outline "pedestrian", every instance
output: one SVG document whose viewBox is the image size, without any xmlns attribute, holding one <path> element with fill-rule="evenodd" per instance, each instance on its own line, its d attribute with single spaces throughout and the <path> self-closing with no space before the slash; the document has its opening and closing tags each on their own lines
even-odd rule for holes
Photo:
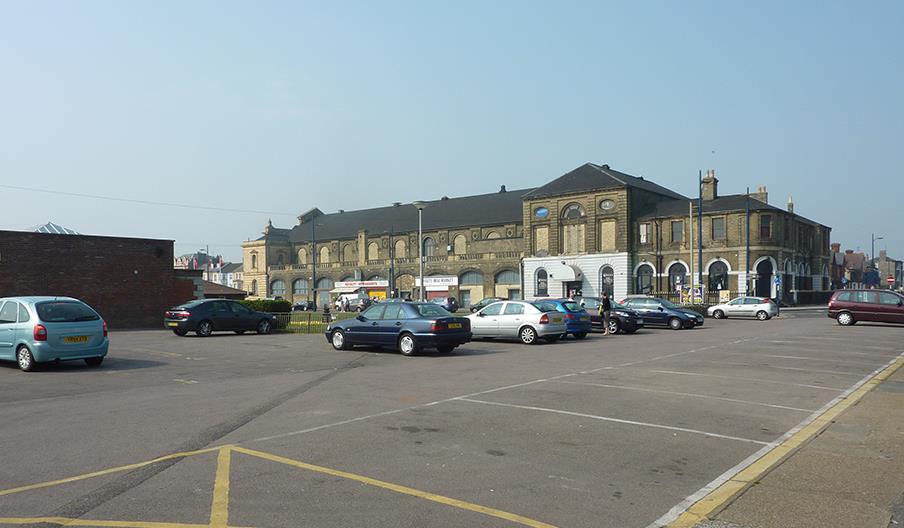
<svg viewBox="0 0 904 528">
<path fill-rule="evenodd" d="M 609 335 L 610 331 L 609 327 L 611 307 L 611 302 L 607 292 L 603 293 L 602 301 L 599 308 L 603 326 L 604 331 L 604 335 Z"/>
</svg>

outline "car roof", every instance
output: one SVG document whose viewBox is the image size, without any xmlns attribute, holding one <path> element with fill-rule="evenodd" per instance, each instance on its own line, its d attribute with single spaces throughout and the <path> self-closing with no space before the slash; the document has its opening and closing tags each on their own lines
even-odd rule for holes
<svg viewBox="0 0 904 528">
<path fill-rule="evenodd" d="M 64 296 L 22 296 L 20 297 L 10 297 L 0 298 L 0 302 L 8 300 L 24 302 L 33 304 L 41 302 L 52 301 L 68 301 L 83 302 L 78 299 Z"/>
</svg>

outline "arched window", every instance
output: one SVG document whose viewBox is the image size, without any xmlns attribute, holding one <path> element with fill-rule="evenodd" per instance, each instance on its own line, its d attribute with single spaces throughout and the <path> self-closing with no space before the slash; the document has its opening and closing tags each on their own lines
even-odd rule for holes
<svg viewBox="0 0 904 528">
<path fill-rule="evenodd" d="M 653 268 L 648 264 L 643 264 L 637 269 L 636 282 L 636 293 L 640 293 L 647 294 L 652 292 L 653 288 L 652 277 L 653 279 Z"/>
<path fill-rule="evenodd" d="M 298 264 L 306 264 L 307 260 L 307 254 L 306 249 L 302 248 L 300 249 L 299 249 L 297 254 L 298 260 Z"/>
<path fill-rule="evenodd" d="M 342 262 L 351 262 L 355 260 L 353 248 L 351 244 L 344 244 L 342 251 Z"/>
<path fill-rule="evenodd" d="M 307 280 L 303 279 L 295 279 L 292 284 L 293 295 L 307 295 L 309 290 L 309 284 Z"/>
<path fill-rule="evenodd" d="M 319 260 L 322 263 L 329 263 L 330 261 L 330 255 L 329 248 L 325 246 L 320 249 L 320 253 Z"/>
<path fill-rule="evenodd" d="M 563 209 L 562 216 L 563 219 L 579 219 L 585 217 L 585 213 L 584 209 L 580 204 L 576 203 L 572 203 L 567 206 Z"/>
<path fill-rule="evenodd" d="M 717 261 L 711 264 L 708 271 L 709 277 L 709 290 L 712 291 L 725 290 L 729 289 L 729 274 L 727 265 L 723 262 Z"/>
<path fill-rule="evenodd" d="M 333 289 L 334 283 L 333 279 L 327 278 L 320 278 L 317 282 L 317 289 L 327 289 L 325 290 Z"/>
<path fill-rule="evenodd" d="M 387 279 L 379 274 L 376 274 L 371 276 L 366 280 L 371 281 L 376 281 L 385 280 Z"/>
<path fill-rule="evenodd" d="M 276 279 L 270 283 L 270 296 L 284 296 L 286 292 L 286 288 L 284 280 Z"/>
<path fill-rule="evenodd" d="M 610 266 L 607 265 L 602 267 L 600 271 L 600 293 L 607 293 L 611 299 L 614 295 L 614 269 Z"/>
<path fill-rule="evenodd" d="M 486 239 L 490 240 L 494 239 L 498 239 L 501 238 L 499 233 L 495 231 L 491 231 L 486 235 Z"/>
<path fill-rule="evenodd" d="M 689 285 L 687 273 L 687 269 L 683 263 L 675 262 L 669 268 L 669 290 L 672 292 L 676 291 L 680 287 L 684 287 Z"/>
<path fill-rule="evenodd" d="M 461 235 L 456 235 L 453 240 L 453 250 L 454 254 L 458 255 L 462 255 L 467 253 L 467 240 L 465 236 Z"/>
<path fill-rule="evenodd" d="M 253 269 L 257 269 L 257 256 L 256 254 L 252 254 L 251 257 L 251 268 Z"/>
<path fill-rule="evenodd" d="M 257 293 L 257 282 L 256 280 L 252 280 L 250 288 L 250 292 L 252 295 L 256 295 Z"/>
<path fill-rule="evenodd" d="M 475 271 L 469 271 L 462 274 L 459 279 L 459 285 L 483 285 L 483 276 L 481 272 Z"/>
<path fill-rule="evenodd" d="M 372 242 L 368 245 L 367 252 L 367 260 L 379 260 L 379 246 L 376 242 Z"/>
<path fill-rule="evenodd" d="M 436 247 L 436 244 L 433 238 L 429 237 L 425 237 L 423 241 L 423 250 L 422 255 L 427 257 L 434 256 Z"/>
<path fill-rule="evenodd" d="M 516 285 L 520 284 L 520 277 L 517 271 L 510 270 L 503 270 L 495 275 L 495 284 L 500 285 Z"/>
<path fill-rule="evenodd" d="M 536 297 L 548 297 L 548 275 L 545 269 L 539 269 L 536 274 Z"/>
<path fill-rule="evenodd" d="M 407 250 L 406 242 L 403 240 L 397 240 L 395 243 L 395 247 L 394 258 L 407 258 L 406 254 Z"/>
</svg>

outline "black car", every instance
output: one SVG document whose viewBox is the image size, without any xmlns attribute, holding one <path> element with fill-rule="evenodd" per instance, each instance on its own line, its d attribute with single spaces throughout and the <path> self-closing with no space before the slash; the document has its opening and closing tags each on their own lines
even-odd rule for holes
<svg viewBox="0 0 904 528">
<path fill-rule="evenodd" d="M 440 297 L 432 299 L 430 302 L 442 306 L 446 310 L 451 313 L 455 313 L 459 308 L 458 302 L 455 297 L 448 296 L 450 297 Z"/>
<path fill-rule="evenodd" d="M 454 316 L 437 304 L 431 303 L 396 302 L 375 304 L 354 318 L 331 323 L 325 332 L 326 339 L 336 350 L 346 350 L 355 345 L 385 346 L 395 348 L 405 356 L 413 355 L 426 348 L 435 348 L 441 353 L 450 353 L 454 348 L 470 341 L 472 336 L 469 319 Z"/>
<path fill-rule="evenodd" d="M 292 306 L 292 311 L 317 311 L 316 303 L 313 301 L 305 300 L 297 302 Z"/>
<path fill-rule="evenodd" d="M 636 311 L 618 303 L 610 299 L 611 305 L 609 328 L 610 334 L 616 334 L 620 333 L 633 334 L 639 329 L 643 328 L 644 324 L 643 320 Z M 581 304 L 587 311 L 590 314 L 592 326 L 602 329 L 602 318 L 599 313 L 599 307 L 603 299 L 596 297 L 582 297 Z"/>
<path fill-rule="evenodd" d="M 470 311 L 473 313 L 478 311 L 493 303 L 501 301 L 506 300 L 506 299 L 499 297 L 488 297 L 483 299 L 477 303 L 470 306 Z"/>
<path fill-rule="evenodd" d="M 249 331 L 255 331 L 259 334 L 268 334 L 276 324 L 276 316 L 269 313 L 255 311 L 248 308 L 235 301 L 224 299 L 202 299 L 188 302 L 165 312 L 164 321 L 165 328 L 172 330 L 177 336 L 184 336 L 189 332 L 194 331 L 199 337 L 206 337 L 215 331 L 232 331 L 239 334 Z"/>
<path fill-rule="evenodd" d="M 642 295 L 630 295 L 620 303 L 634 309 L 643 318 L 645 326 L 664 326 L 676 330 L 698 327 L 704 325 L 704 319 L 702 315 L 694 311 L 680 307 L 665 299 Z"/>
</svg>

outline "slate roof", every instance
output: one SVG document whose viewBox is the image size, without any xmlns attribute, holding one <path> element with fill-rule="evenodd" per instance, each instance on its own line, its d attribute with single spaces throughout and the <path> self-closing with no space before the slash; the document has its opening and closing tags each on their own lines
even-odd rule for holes
<svg viewBox="0 0 904 528">
<path fill-rule="evenodd" d="M 714 200 L 703 200 L 703 214 L 734 211 L 745 211 L 747 194 L 721 195 Z M 667 201 L 659 202 L 656 208 L 638 216 L 637 219 L 665 218 L 688 215 L 688 197 L 681 201 Z M 787 211 L 760 201 L 750 196 L 750 208 L 751 212 L 760 211 L 774 211 L 787 213 Z M 800 220 L 816 225 L 823 225 L 799 215 L 794 215 Z M 693 199 L 694 211 L 696 215 L 697 200 Z"/>
<path fill-rule="evenodd" d="M 636 188 L 678 200 L 687 200 L 687 197 L 645 179 L 629 175 L 612 169 L 607 165 L 597 165 L 590 162 L 585 164 L 532 191 L 525 195 L 524 199 L 530 199 L 610 189 L 625 188 Z"/>
<path fill-rule="evenodd" d="M 80 233 L 68 228 L 59 225 L 52 222 L 49 222 L 43 225 L 31 228 L 31 231 L 38 233 L 55 234 L 80 235 Z"/>
<path fill-rule="evenodd" d="M 479 195 L 428 201 L 423 213 L 423 231 L 478 226 L 488 226 L 508 224 L 519 224 L 523 223 L 522 197 L 534 189 L 523 189 Z M 378 208 L 327 214 L 316 217 L 315 234 L 318 241 L 355 238 L 360 229 L 365 229 L 373 235 L 391 231 L 397 233 L 416 231 L 418 226 L 418 211 L 411 203 Z M 294 243 L 311 242 L 311 226 L 309 222 L 291 228 L 288 239 Z"/>
<path fill-rule="evenodd" d="M 223 267 L 221 268 L 220 273 L 228 273 L 241 272 L 243 269 L 243 263 L 225 263 Z"/>
<path fill-rule="evenodd" d="M 205 297 L 213 297 L 227 295 L 238 295 L 247 296 L 247 292 L 220 284 L 205 280 L 203 281 L 204 289 L 204 293 Z"/>
</svg>

